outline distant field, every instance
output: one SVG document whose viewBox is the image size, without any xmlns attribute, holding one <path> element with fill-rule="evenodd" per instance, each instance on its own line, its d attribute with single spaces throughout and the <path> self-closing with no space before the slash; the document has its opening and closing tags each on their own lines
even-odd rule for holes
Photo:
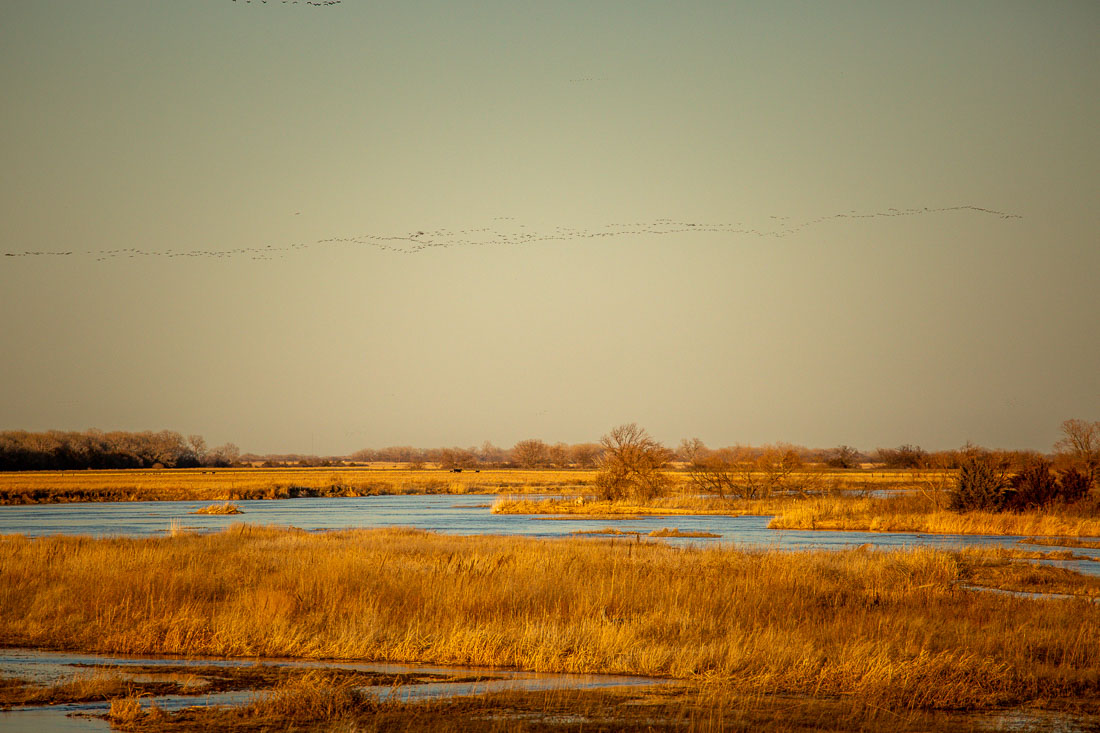
<svg viewBox="0 0 1100 733">
<path fill-rule="evenodd" d="M 543 493 L 584 491 L 591 486 L 595 472 L 583 470 L 468 470 L 458 473 L 436 469 L 342 468 L 253 468 L 22 472 L 0 473 L 0 504 L 14 504 L 101 501 L 203 500 L 217 501 L 289 498 L 303 496 L 361 496 L 394 494 Z"/>
<path fill-rule="evenodd" d="M 468 469 L 458 473 L 440 469 L 412 469 L 388 466 L 380 467 L 179 469 L 0 472 L 0 504 L 60 503 L 64 502 L 188 500 L 218 501 L 291 498 L 305 496 L 356 496 L 400 494 L 592 493 L 596 473 L 594 469 Z M 885 488 L 919 488 L 941 475 L 934 472 L 904 471 L 822 470 L 800 474 L 814 479 L 823 488 L 850 490 Z M 685 474 L 673 472 L 679 491 L 689 493 L 692 489 Z"/>
</svg>

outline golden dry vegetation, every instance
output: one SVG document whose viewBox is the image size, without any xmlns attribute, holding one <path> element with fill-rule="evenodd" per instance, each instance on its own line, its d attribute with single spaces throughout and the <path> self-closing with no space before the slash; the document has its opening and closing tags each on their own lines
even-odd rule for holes
<svg viewBox="0 0 1100 733">
<path fill-rule="evenodd" d="M 0 644 L 116 653 L 356 659 L 510 667 L 541 671 L 622 673 L 674 677 L 744 695 L 842 696 L 888 710 L 990 709 L 1005 705 L 1096 700 L 1100 694 L 1100 605 L 1084 600 L 1035 600 L 965 590 L 960 585 L 1005 582 L 1033 588 L 1046 584 L 1081 595 L 1094 595 L 1095 583 L 1055 568 L 1022 565 L 1000 553 L 932 551 L 750 552 L 726 548 L 672 548 L 659 543 L 444 536 L 409 530 L 359 530 L 316 534 L 284 529 L 235 526 L 221 533 L 144 539 L 0 537 Z"/>
<path fill-rule="evenodd" d="M 104 665 L 82 670 L 67 678 L 51 683 L 0 677 L 0 711 L 18 706 L 111 701 L 115 718 L 144 715 L 150 710 L 141 706 L 139 698 L 172 695 L 197 697 L 217 693 L 239 691 L 257 692 L 297 687 L 307 689 L 321 679 L 330 686 L 348 688 L 383 687 L 491 679 L 486 675 L 456 677 L 433 673 L 387 673 L 338 668 L 320 670 L 273 664 L 206 665 L 135 664 Z"/>
<path fill-rule="evenodd" d="M 1082 704 L 1045 701 L 1044 706 L 974 712 L 955 710 L 889 710 L 849 697 L 815 697 L 741 692 L 722 685 L 706 683 L 592 690 L 513 691 L 468 697 L 404 703 L 379 700 L 356 689 L 331 681 L 323 673 L 289 682 L 244 706 L 194 707 L 170 714 L 136 697 L 122 698 L 112 705 L 111 725 L 133 732 L 200 732 L 230 730 L 241 732 L 282 730 L 357 733 L 398 730 L 431 733 L 465 733 L 469 731 L 500 733 L 610 731 L 709 733 L 732 731 L 847 731 L 888 730 L 902 733 L 936 731 L 1042 730 L 1057 727 L 1068 730 L 1088 730 L 1100 720 Z"/>
<path fill-rule="evenodd" d="M 77 674 L 56 684 L 42 685 L 19 679 L 0 678 L 0 710 L 6 710 L 16 706 L 52 704 L 109 700 L 116 697 L 134 695 L 161 695 L 178 693 L 181 688 L 177 683 L 157 681 L 136 681 L 111 671 L 103 670 L 93 670 Z"/>
<path fill-rule="evenodd" d="M 539 470 L 509 469 L 454 472 L 428 469 L 418 470 L 395 468 L 226 468 L 222 469 L 123 470 L 111 471 L 40 471 L 0 473 L 0 504 L 21 504 L 88 501 L 138 501 L 183 500 L 221 501 L 288 498 L 302 496 L 359 496 L 393 494 L 440 494 L 552 492 L 581 492 L 591 485 L 595 472 L 579 470 Z"/>
<path fill-rule="evenodd" d="M 492 507 L 496 513 L 560 516 L 585 516 L 609 519 L 653 515 L 666 516 L 704 514 L 774 516 L 768 527 L 775 529 L 902 532 L 933 534 L 979 534 L 1060 537 L 1100 537 L 1100 516 L 1072 514 L 1058 508 L 1025 512 L 954 512 L 946 509 L 946 494 L 914 490 L 883 497 L 868 497 L 863 492 L 841 490 L 815 495 L 791 494 L 753 500 L 699 496 L 684 494 L 645 501 L 592 501 L 575 499 L 501 498 Z"/>
<path fill-rule="evenodd" d="M 211 504 L 195 510 L 192 514 L 207 515 L 238 515 L 244 512 L 236 505 L 229 502 L 218 504 Z"/>
<path fill-rule="evenodd" d="M 66 501 L 175 500 L 227 501 L 315 496 L 356 496 L 394 494 L 510 494 L 493 505 L 494 512 L 570 516 L 581 515 L 620 519 L 645 515 L 746 514 L 774 516 L 770 526 L 777 529 L 892 531 L 947 534 L 999 534 L 1056 537 L 1100 537 L 1100 518 L 1093 512 L 1070 514 L 1060 508 L 1025 512 L 950 512 L 946 507 L 954 473 L 940 470 L 912 471 L 819 470 L 796 473 L 791 483 L 810 489 L 755 499 L 699 495 L 688 474 L 672 471 L 672 495 L 645 501 L 594 501 L 595 470 L 503 469 L 468 470 L 458 473 L 428 468 L 268 468 L 37 472 L 0 473 L 0 505 Z M 564 494 L 564 499 L 522 498 L 524 494 Z M 890 496 L 869 496 L 869 489 L 898 489 Z"/>
<path fill-rule="evenodd" d="M 1069 538 L 1046 538 L 1029 537 L 1020 540 L 1021 544 L 1026 544 L 1048 546 L 1056 546 L 1080 548 L 1095 549 L 1100 549 L 1100 541 L 1092 541 Z"/>
<path fill-rule="evenodd" d="M 151 469 L 0 472 L 0 504 L 22 504 L 91 501 L 133 501 L 188 500 L 218 501 L 290 498 L 300 496 L 359 496 L 385 494 L 421 494 L 536 493 L 593 494 L 597 472 L 593 469 L 467 469 L 459 473 L 435 468 L 413 469 L 388 465 L 376 467 L 284 468 Z M 794 474 L 792 480 L 802 485 L 846 491 L 882 488 L 910 489 L 924 486 L 940 472 L 902 471 L 822 470 Z M 674 471 L 670 472 L 674 495 L 695 495 L 687 474 Z"/>
<path fill-rule="evenodd" d="M 1100 537 L 1100 516 L 1082 516 L 1061 511 L 1057 508 L 1024 512 L 950 511 L 922 497 L 911 494 L 880 498 L 825 496 L 790 502 L 768 525 L 775 529 L 897 531 L 936 534 L 974 534 Z"/>
</svg>

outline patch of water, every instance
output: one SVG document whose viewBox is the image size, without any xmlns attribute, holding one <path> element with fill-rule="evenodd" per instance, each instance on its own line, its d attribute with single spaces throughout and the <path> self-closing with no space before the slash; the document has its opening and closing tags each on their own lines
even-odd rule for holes
<svg viewBox="0 0 1100 733">
<path fill-rule="evenodd" d="M 453 682 L 444 681 L 366 688 L 381 699 L 411 701 L 515 690 L 591 689 L 618 686 L 644 686 L 668 683 L 664 679 L 617 675 L 558 674 L 491 669 L 408 665 L 404 664 L 274 659 L 259 661 L 250 659 L 164 658 L 129 657 L 13 649 L 0 649 L 0 675 L 27 679 L 40 684 L 49 684 L 68 679 L 90 667 L 209 666 L 226 667 L 278 666 L 305 669 L 342 669 L 386 674 L 443 675 L 461 679 Z M 61 733 L 109 730 L 105 721 L 92 717 L 106 714 L 109 702 L 89 702 L 24 708 L 0 713 L 0 730 L 34 733 Z M 235 691 L 206 694 L 143 697 L 143 704 L 154 702 L 163 709 L 172 711 L 195 705 L 230 705 L 245 704 L 260 694 L 253 691 Z"/>
<path fill-rule="evenodd" d="M 443 533 L 464 535 L 485 534 L 539 537 L 562 537 L 578 531 L 598 530 L 608 525 L 609 517 L 568 517 L 546 522 L 546 517 L 493 514 L 486 505 L 498 497 L 489 495 L 406 495 L 396 496 L 311 498 L 237 501 L 245 514 L 233 516 L 192 515 L 194 510 L 210 502 L 110 502 L 0 506 L 0 533 L 17 533 L 29 536 L 72 535 L 140 537 L 163 536 L 174 522 L 198 532 L 215 532 L 233 523 L 291 526 L 312 530 L 405 526 Z M 617 529 L 645 534 L 668 526 L 686 532 L 710 532 L 717 538 L 664 538 L 659 541 L 675 546 L 723 543 L 750 549 L 782 549 L 786 550 L 841 549 L 865 544 L 877 548 L 935 547 L 939 548 L 996 547 L 1018 548 L 1022 536 L 948 535 L 912 533 L 768 529 L 769 516 L 666 515 L 638 517 L 614 522 Z M 1090 575 L 1100 575 L 1100 561 L 1050 561 Z M 1072 548 L 1077 555 L 1100 560 L 1100 548 Z"/>
<path fill-rule="evenodd" d="M 73 717 L 73 715 L 88 712 L 79 706 L 64 705 L 50 708 L 34 708 L 0 712 L 0 728 L 7 733 L 104 733 L 111 730 L 108 722 L 102 719 L 87 717 Z"/>
<path fill-rule="evenodd" d="M 978 715 L 975 721 L 980 729 L 998 731 L 1011 731 L 1015 733 L 1084 733 L 1088 731 L 1096 731 L 1100 726 L 1100 719 L 1094 716 L 1084 716 L 1079 714 L 1071 716 L 1060 712 L 1037 710 L 1014 709 Z"/>
<path fill-rule="evenodd" d="M 965 584 L 960 584 L 959 587 L 965 590 L 980 592 L 985 592 L 1022 598 L 1046 600 L 1066 600 L 1079 599 L 1095 603 L 1100 603 L 1100 598 L 1091 598 L 1084 596 L 1080 596 L 1058 593 L 1047 593 L 1020 591 L 1009 590 L 989 587 Z"/>
</svg>

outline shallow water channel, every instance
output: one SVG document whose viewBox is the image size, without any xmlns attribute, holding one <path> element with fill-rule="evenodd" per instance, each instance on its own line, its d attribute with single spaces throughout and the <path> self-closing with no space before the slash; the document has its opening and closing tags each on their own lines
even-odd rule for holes
<svg viewBox="0 0 1100 733">
<path fill-rule="evenodd" d="M 122 676 L 136 679 L 149 676 L 149 668 L 162 667 L 176 672 L 180 668 L 227 668 L 286 667 L 304 670 L 346 670 L 423 678 L 401 685 L 366 688 L 381 699 L 393 698 L 406 701 L 514 690 L 590 689 L 617 686 L 644 686 L 667 683 L 661 679 L 616 675 L 551 674 L 506 670 L 375 663 L 266 659 L 262 661 L 194 658 L 187 659 L 109 656 L 78 653 L 48 652 L 20 649 L 0 649 L 0 676 L 21 678 L 37 684 L 53 684 L 105 667 Z M 7 732 L 24 731 L 36 733 L 78 731 L 107 731 L 110 726 L 101 717 L 109 708 L 109 702 L 88 702 L 18 708 L 0 713 L 0 730 Z M 167 695 L 144 698 L 144 705 L 154 700 L 160 708 L 170 711 L 197 705 L 243 704 L 262 694 L 251 691 L 204 693 L 199 689 L 194 695 Z"/>
<path fill-rule="evenodd" d="M 187 530 L 203 532 L 216 531 L 235 523 L 289 526 L 312 530 L 405 526 L 443 533 L 466 535 L 480 534 L 513 535 L 549 538 L 612 527 L 623 532 L 640 532 L 639 541 L 659 541 L 673 545 L 731 544 L 744 548 L 793 550 L 838 549 L 866 544 L 878 548 L 926 547 L 957 548 L 981 546 L 1055 550 L 1063 548 L 1029 548 L 1019 544 L 1020 536 L 984 535 L 938 535 L 934 534 L 767 529 L 771 517 L 757 516 L 671 515 L 630 518 L 602 517 L 553 518 L 548 516 L 493 514 L 489 506 L 499 497 L 494 495 L 405 495 L 387 496 L 235 501 L 244 514 L 227 516 L 191 514 L 211 502 L 186 501 L 158 502 L 110 502 L 0 506 L 0 533 L 40 536 L 59 534 L 73 535 L 143 537 L 165 535 L 174 523 Z M 667 527 L 686 532 L 708 532 L 718 536 L 711 538 L 647 538 L 648 532 Z M 1100 575 L 1100 562 L 1058 561 L 1062 565 L 1093 575 Z M 1075 555 L 1100 558 L 1100 549 L 1072 548 Z M 616 541 L 635 541 L 634 536 L 620 537 Z"/>
</svg>

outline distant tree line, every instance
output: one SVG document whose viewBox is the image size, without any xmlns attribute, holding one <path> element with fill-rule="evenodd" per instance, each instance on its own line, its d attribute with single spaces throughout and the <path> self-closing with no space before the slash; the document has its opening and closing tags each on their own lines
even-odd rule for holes
<svg viewBox="0 0 1100 733">
<path fill-rule="evenodd" d="M 480 447 L 420 449 L 409 446 L 395 446 L 379 449 L 364 449 L 351 454 L 346 458 L 353 462 L 403 463 L 415 468 L 431 463 L 445 469 L 482 467 L 517 468 L 593 468 L 603 448 L 599 444 L 589 443 L 570 444 L 562 443 L 549 444 L 534 438 L 517 442 L 512 448 L 501 448 L 486 440 Z"/>
<path fill-rule="evenodd" d="M 193 435 L 186 438 L 175 431 L 144 432 L 104 431 L 92 429 L 83 432 L 67 431 L 30 432 L 26 431 L 0 431 L 0 470 L 71 470 L 80 469 L 173 468 L 233 465 L 238 461 L 240 450 L 230 443 L 209 450 L 202 436 Z"/>
<path fill-rule="evenodd" d="M 1074 419 L 1062 423 L 1063 436 L 1049 456 L 1033 451 L 996 451 L 969 444 L 957 449 L 930 452 L 911 444 L 866 453 L 845 444 L 827 450 L 784 443 L 709 448 L 697 438 L 683 440 L 675 450 L 662 446 L 635 425 L 621 425 L 597 443 L 548 443 L 536 438 L 523 439 L 507 449 L 486 441 L 479 446 L 423 449 L 410 446 L 361 449 L 349 455 L 324 457 L 298 454 L 243 454 L 231 443 L 208 450 L 201 435 L 184 436 L 175 431 L 137 432 L 89 430 L 81 432 L 49 431 L 44 432 L 0 431 L 0 470 L 171 468 L 242 465 L 331 467 L 351 464 L 388 463 L 412 468 L 437 467 L 448 470 L 474 468 L 581 469 L 606 468 L 609 460 L 619 460 L 619 470 L 631 475 L 636 445 L 644 445 L 646 460 L 663 470 L 687 471 L 700 491 L 756 499 L 780 490 L 801 490 L 805 467 L 815 465 L 841 469 L 882 468 L 902 470 L 941 469 L 961 472 L 964 487 L 973 475 L 975 490 L 956 499 L 957 508 L 983 506 L 1003 508 L 1040 504 L 1081 494 L 1100 479 L 1100 423 Z M 606 491 L 609 495 L 623 491 L 621 480 Z M 1048 482 L 1041 466 L 1053 477 Z"/>
</svg>

